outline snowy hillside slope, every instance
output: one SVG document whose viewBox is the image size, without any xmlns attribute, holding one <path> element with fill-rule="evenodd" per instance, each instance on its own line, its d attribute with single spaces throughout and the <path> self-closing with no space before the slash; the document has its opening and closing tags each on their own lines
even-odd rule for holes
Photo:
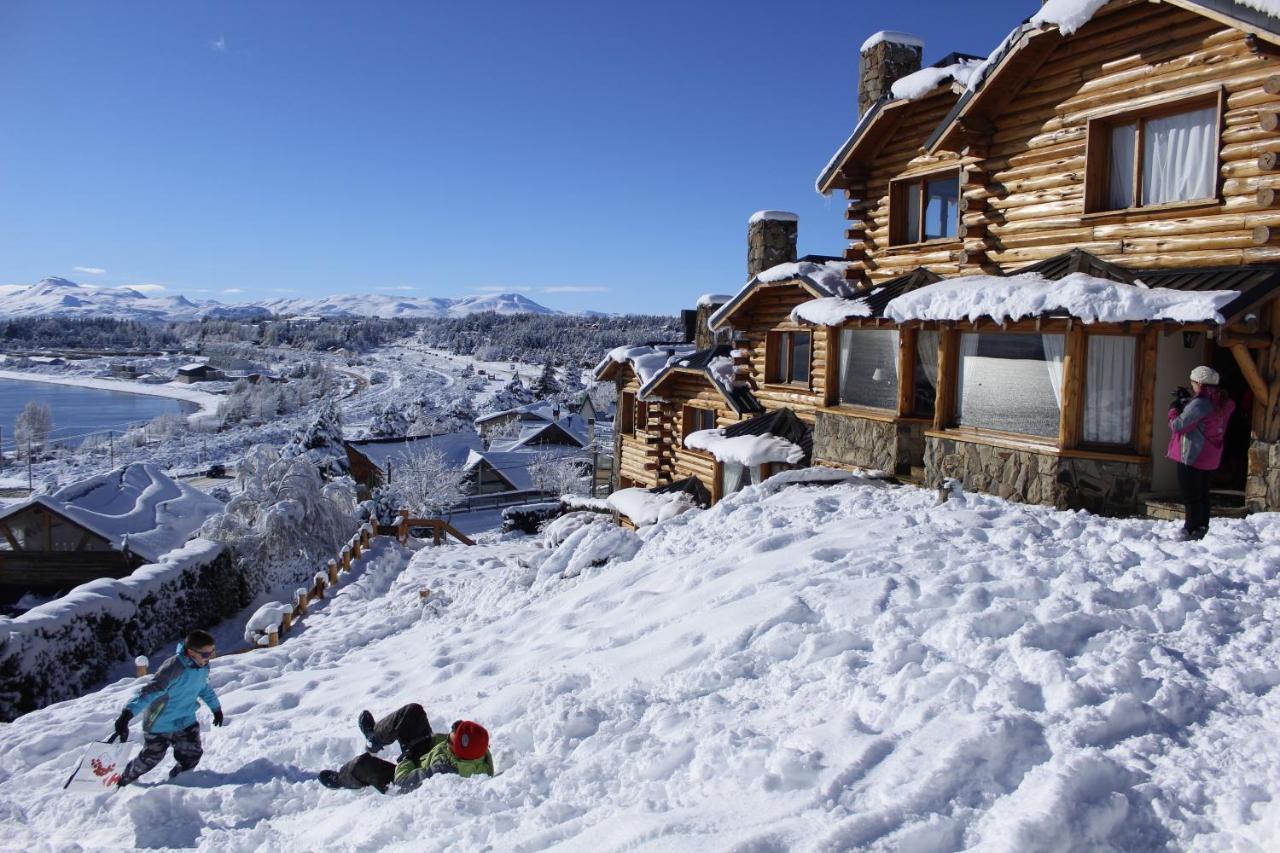
<svg viewBox="0 0 1280 853">
<path fill-rule="evenodd" d="M 57 793 L 80 742 L 104 733 L 135 682 L 125 681 L 0 727 L 0 820 L 5 844 L 28 850 L 195 845 L 206 849 L 787 850 L 1275 850 L 1280 842 L 1280 690 L 1280 516 L 1217 522 L 1204 542 L 1173 542 L 1173 523 L 1105 519 L 967 495 L 936 507 L 932 491 L 855 482 L 830 487 L 750 488 L 707 511 L 686 514 L 647 529 L 633 559 L 587 568 L 530 540 L 417 552 L 406 568 L 401 550 L 382 539 L 376 559 L 279 648 L 214 661 L 212 679 L 227 712 L 228 728 L 205 731 L 205 762 L 175 783 L 159 784 L 169 760 L 137 787 L 95 799 Z M 495 779 L 443 777 L 406 796 L 324 789 L 313 777 L 363 748 L 353 721 L 363 707 L 383 714 L 408 701 L 422 701 L 437 729 L 466 716 L 488 725 L 501 774 Z M 628 534 L 598 523 L 572 532 L 565 523 L 560 548 L 586 554 L 604 537 L 629 554 Z M 575 566 L 576 577 L 559 578 L 551 567 Z"/>
<path fill-rule="evenodd" d="M 491 311 L 501 314 L 539 313 L 544 314 L 559 313 L 517 293 L 484 294 L 456 298 L 401 296 L 382 294 L 337 295 L 314 298 L 276 298 L 237 304 L 223 304 L 212 300 L 192 301 L 183 296 L 150 296 L 128 288 L 90 287 L 55 276 L 30 286 L 6 286 L 0 289 L 0 316 L 105 316 L 136 320 L 190 320 L 208 317 L 215 319 L 261 319 L 270 315 L 343 317 L 422 318 L 460 317 Z"/>
</svg>

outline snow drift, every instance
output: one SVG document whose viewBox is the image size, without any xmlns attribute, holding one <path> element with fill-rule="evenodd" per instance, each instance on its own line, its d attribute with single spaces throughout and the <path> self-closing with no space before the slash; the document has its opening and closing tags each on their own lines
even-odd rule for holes
<svg viewBox="0 0 1280 853">
<path fill-rule="evenodd" d="M 1174 542 L 1175 523 L 1104 519 L 960 493 L 938 506 L 933 492 L 856 480 L 824 486 L 751 487 L 706 511 L 686 513 L 643 530 L 633 557 L 539 580 L 527 557 L 547 550 L 532 538 L 468 548 L 423 549 L 409 562 L 359 574 L 280 647 L 212 662 L 228 725 L 208 732 L 203 765 L 172 784 L 143 785 L 97 801 L 56 796 L 80 743 L 105 734 L 134 681 L 28 715 L 0 730 L 0 811 L 9 845 L 28 849 L 181 846 L 220 850 L 416 848 L 435 838 L 458 850 L 1049 850 L 1276 850 L 1280 753 L 1274 733 L 1280 722 L 1280 516 L 1217 522 L 1204 542 Z M 501 775 L 493 779 L 442 777 L 406 797 L 324 789 L 314 776 L 364 749 L 354 718 L 363 707 L 383 714 L 408 701 L 422 701 L 437 728 L 465 715 L 488 726 Z M 594 521 L 562 533 L 560 558 L 575 535 L 585 550 L 599 545 Z M 168 761 L 145 782 L 162 780 Z"/>
</svg>

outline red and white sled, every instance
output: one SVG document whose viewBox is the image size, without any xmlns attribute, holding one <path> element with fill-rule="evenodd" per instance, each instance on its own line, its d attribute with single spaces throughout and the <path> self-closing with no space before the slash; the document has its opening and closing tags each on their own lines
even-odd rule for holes
<svg viewBox="0 0 1280 853">
<path fill-rule="evenodd" d="M 94 792 L 114 791 L 123 771 L 133 754 L 134 745 L 126 742 L 117 742 L 114 733 L 109 740 L 104 742 L 100 741 L 92 743 L 85 752 L 77 766 L 64 786 L 66 790 Z"/>
</svg>

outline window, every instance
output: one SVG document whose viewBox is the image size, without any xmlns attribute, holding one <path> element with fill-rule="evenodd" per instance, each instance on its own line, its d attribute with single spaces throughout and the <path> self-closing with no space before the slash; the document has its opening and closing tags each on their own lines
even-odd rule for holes
<svg viewBox="0 0 1280 853">
<path fill-rule="evenodd" d="M 1135 392 L 1135 361 L 1136 343 L 1133 337 L 1091 335 L 1087 338 L 1086 377 L 1083 433 L 1083 440 L 1087 443 L 1129 446 L 1132 442 Z"/>
<path fill-rule="evenodd" d="M 897 411 L 898 384 L 898 333 L 894 330 L 843 329 L 840 334 L 839 351 L 839 403 L 850 404 Z"/>
<path fill-rule="evenodd" d="M 712 409 L 690 406 L 683 406 L 683 436 L 687 436 L 694 432 L 716 428 L 716 412 Z"/>
<path fill-rule="evenodd" d="M 934 414 L 937 394 L 939 342 L 938 331 L 918 330 L 916 334 L 916 350 L 914 361 L 914 397 L 910 414 L 915 416 L 932 418 Z"/>
<path fill-rule="evenodd" d="M 747 466 L 733 462 L 723 462 L 720 467 L 721 481 L 721 496 L 724 497 L 737 492 L 749 485 L 758 485 L 769 476 L 770 463 L 765 463 L 761 465 Z"/>
<path fill-rule="evenodd" d="M 956 413 L 960 425 L 1056 438 L 1059 432 L 1065 338 L 1060 334 L 1007 334 L 965 333 L 960 336 Z"/>
<path fill-rule="evenodd" d="M 766 381 L 771 383 L 808 385 L 810 372 L 811 332 L 771 332 L 767 348 L 768 358 L 768 373 Z"/>
<path fill-rule="evenodd" d="M 1088 133 L 1086 212 L 1120 210 L 1145 206 L 1202 200 L 1211 201 L 1217 196 L 1218 138 L 1221 108 L 1215 98 L 1156 112 L 1147 112 L 1090 121 Z"/>
<path fill-rule="evenodd" d="M 620 434 L 629 434 L 634 432 L 635 426 L 635 394 L 628 392 L 623 392 L 621 396 L 621 402 L 619 414 L 619 430 Z"/>
<path fill-rule="evenodd" d="M 903 245 L 941 239 L 951 239 L 957 237 L 958 225 L 959 171 L 949 171 L 944 173 L 897 181 L 893 183 L 891 193 L 891 245 Z"/>
</svg>

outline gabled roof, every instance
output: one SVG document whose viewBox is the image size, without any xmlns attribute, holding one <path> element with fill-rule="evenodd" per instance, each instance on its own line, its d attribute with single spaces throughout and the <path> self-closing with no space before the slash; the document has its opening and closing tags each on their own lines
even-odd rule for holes
<svg viewBox="0 0 1280 853">
<path fill-rule="evenodd" d="M 606 355 L 593 371 L 594 378 L 598 381 L 608 381 L 614 379 L 623 367 L 630 367 L 642 385 L 649 381 L 673 356 L 690 354 L 697 348 L 691 343 L 651 342 L 638 345 L 617 347 Z"/>
<path fill-rule="evenodd" d="M 720 394 L 727 404 L 738 414 L 761 412 L 765 409 L 752 392 L 749 385 L 737 380 L 732 355 L 732 346 L 721 344 L 673 360 L 640 389 L 640 397 L 647 398 L 658 393 L 662 386 L 673 377 L 681 374 L 698 376 L 707 380 Z"/>
<path fill-rule="evenodd" d="M 466 471 L 473 471 L 478 467 L 484 467 L 493 472 L 510 486 L 510 491 L 525 491 L 534 488 L 529 466 L 534 456 L 526 452 L 509 453 L 490 451 L 472 451 L 462 468 Z"/>
<path fill-rule="evenodd" d="M 578 448 L 584 448 L 588 442 L 586 421 L 580 414 L 562 414 L 558 421 L 536 422 L 523 425 L 518 435 L 512 439 L 494 441 L 491 446 L 492 450 L 503 451 L 533 450 L 542 446 L 540 440 L 551 440 L 551 444 L 556 444 Z"/>
<path fill-rule="evenodd" d="M 737 294 L 714 312 L 708 320 L 708 327 L 713 330 L 721 328 L 733 316 L 759 291 L 770 288 L 796 286 L 801 287 L 815 297 L 854 296 L 854 289 L 843 276 L 848 263 L 832 256 L 807 255 L 795 262 L 784 263 L 763 271 L 749 280 Z"/>
<path fill-rule="evenodd" d="M 547 421 L 554 421 L 554 414 L 557 404 L 544 400 L 540 400 L 513 408 L 483 415 L 474 419 L 474 423 L 478 425 L 510 416 L 519 416 L 523 419 L 541 419 Z M 566 411 L 569 407 L 558 407 Z"/>
<path fill-rule="evenodd" d="M 40 506 L 95 534 L 121 550 L 126 543 L 130 550 L 148 561 L 156 561 L 164 554 L 181 546 L 211 517 L 224 509 L 222 502 L 186 484 L 170 478 L 157 466 L 147 463 L 133 463 L 66 486 L 50 495 L 42 495 L 0 511 L 0 521 L 33 506 Z"/>
<path fill-rule="evenodd" d="M 461 466 L 467 458 L 469 451 L 483 448 L 483 442 L 473 430 L 463 430 L 454 433 L 420 436 L 402 436 L 344 441 L 347 447 L 361 454 L 383 473 L 387 472 L 387 465 L 400 466 L 409 457 L 429 448 L 441 453 L 447 465 L 451 467 Z"/>
<path fill-rule="evenodd" d="M 1034 78 L 1034 72 L 1053 49 L 1110 4 L 1106 2 L 1083 4 L 1076 0 L 1049 0 L 1036 15 L 1013 30 L 969 80 L 967 90 L 924 145 L 928 152 L 958 148 L 958 136 L 968 128 L 982 133 L 989 128 L 993 116 L 987 113 L 988 104 L 994 110 L 1002 109 L 1008 96 Z M 1202 15 L 1273 43 L 1280 43 L 1280 5 L 1270 0 L 1253 0 L 1247 5 L 1229 0 L 1164 0 L 1164 4 Z M 1266 4 L 1270 11 L 1264 12 L 1255 7 Z"/>
<path fill-rule="evenodd" d="M 1096 277 L 1124 283 L 1132 283 L 1140 277 L 1135 271 L 1103 260 L 1084 250 L 1073 248 L 1067 252 L 1016 270 L 1016 274 L 1036 273 L 1049 280 L 1059 280 L 1073 273 L 1083 273 Z"/>
<path fill-rule="evenodd" d="M 821 195 L 849 187 L 844 173 L 851 165 L 864 160 L 870 162 L 887 142 L 891 141 L 904 119 L 913 112 L 911 105 L 933 95 L 948 92 L 954 96 L 964 91 L 963 87 L 982 61 L 981 57 L 953 52 L 933 64 L 896 81 L 887 95 L 872 105 L 860 119 L 852 133 L 824 168 L 816 180 L 815 188 Z"/>
</svg>

